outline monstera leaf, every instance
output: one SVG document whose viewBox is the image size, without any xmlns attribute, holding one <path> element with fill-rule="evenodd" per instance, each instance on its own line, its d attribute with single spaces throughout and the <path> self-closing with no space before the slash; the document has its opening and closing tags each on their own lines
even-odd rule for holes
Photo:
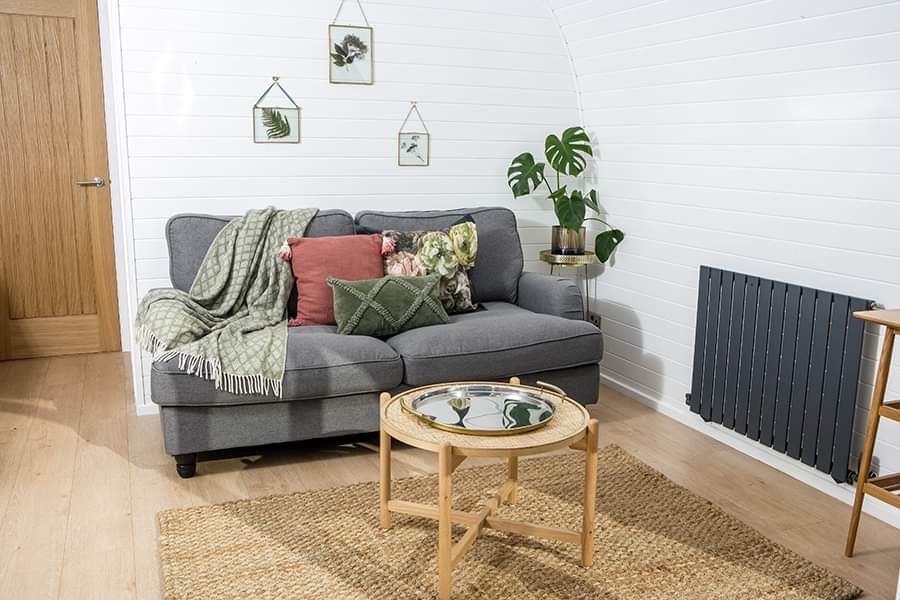
<svg viewBox="0 0 900 600">
<path fill-rule="evenodd" d="M 574 190 L 568 195 L 563 195 L 555 199 L 554 207 L 557 218 L 561 227 L 568 229 L 579 229 L 584 222 L 586 210 L 585 203 L 580 190 Z"/>
<path fill-rule="evenodd" d="M 514 158 L 508 170 L 508 183 L 515 197 L 525 196 L 533 192 L 544 179 L 544 163 L 536 163 L 531 153 L 524 153 Z"/>
<path fill-rule="evenodd" d="M 264 127 L 266 127 L 266 134 L 269 139 L 277 139 L 286 137 L 290 135 L 291 131 L 289 120 L 278 110 L 271 108 L 262 108 L 262 122 Z"/>
<path fill-rule="evenodd" d="M 561 187 L 554 191 L 549 194 L 550 199 L 555 203 L 563 198 L 567 197 L 567 185 L 562 185 Z"/>
<path fill-rule="evenodd" d="M 579 176 L 584 170 L 587 163 L 586 155 L 592 156 L 592 150 L 589 137 L 583 128 L 577 126 L 566 129 L 563 133 L 561 138 L 552 134 L 547 137 L 545 143 L 545 154 L 549 163 L 556 171 L 573 176 Z"/>
<path fill-rule="evenodd" d="M 599 213 L 600 209 L 599 204 L 597 198 L 597 191 L 592 189 L 588 194 L 584 196 L 584 201 L 588 208 L 590 208 L 595 212 Z"/>
<path fill-rule="evenodd" d="M 625 233 L 618 229 L 612 229 L 597 235 L 595 239 L 595 253 L 597 257 L 601 262 L 605 263 L 611 256 L 616 247 L 625 239 Z"/>
</svg>

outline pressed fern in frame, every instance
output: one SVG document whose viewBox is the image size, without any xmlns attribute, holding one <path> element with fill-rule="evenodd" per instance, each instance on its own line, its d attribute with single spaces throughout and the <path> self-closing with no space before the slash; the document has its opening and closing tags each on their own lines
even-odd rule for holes
<svg viewBox="0 0 900 600">
<path fill-rule="evenodd" d="M 288 120 L 278 109 L 272 108 L 262 108 L 262 120 L 263 124 L 266 128 L 266 134 L 269 139 L 277 139 L 289 136 L 291 132 L 290 124 Z"/>
<path fill-rule="evenodd" d="M 278 76 L 272 76 L 272 82 L 255 103 L 253 109 L 253 143 L 300 143 L 300 119 L 301 108 L 280 84 Z"/>
</svg>

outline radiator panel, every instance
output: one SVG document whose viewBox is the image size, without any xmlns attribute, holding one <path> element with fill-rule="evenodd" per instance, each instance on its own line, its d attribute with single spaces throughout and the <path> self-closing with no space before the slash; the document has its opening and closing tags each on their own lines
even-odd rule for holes
<svg viewBox="0 0 900 600">
<path fill-rule="evenodd" d="M 700 274 L 692 385 L 688 406 L 705 420 L 718 423 L 827 473 L 840 483 L 847 480 L 864 329 L 864 323 L 849 316 L 853 311 L 866 309 L 870 303 L 861 299 L 709 267 L 701 266 Z"/>
</svg>

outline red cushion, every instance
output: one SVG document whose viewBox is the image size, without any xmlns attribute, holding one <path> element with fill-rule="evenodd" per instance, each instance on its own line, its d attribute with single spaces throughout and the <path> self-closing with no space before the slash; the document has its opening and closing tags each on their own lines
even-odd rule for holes
<svg viewBox="0 0 900 600">
<path fill-rule="evenodd" d="M 381 255 L 382 234 L 322 237 L 288 238 L 292 254 L 291 259 L 292 269 L 295 276 L 298 294 L 297 318 L 290 321 L 290 326 L 305 325 L 322 325 L 335 324 L 332 289 L 325 283 L 328 276 L 346 280 L 378 279 L 384 276 L 383 260 Z"/>
</svg>

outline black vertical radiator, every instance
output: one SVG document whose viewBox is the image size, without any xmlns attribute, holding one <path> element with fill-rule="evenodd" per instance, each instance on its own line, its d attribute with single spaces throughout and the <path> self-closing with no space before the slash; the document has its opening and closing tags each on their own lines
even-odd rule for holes
<svg viewBox="0 0 900 600">
<path fill-rule="evenodd" d="M 700 268 L 700 276 L 691 392 L 686 398 L 691 410 L 707 421 L 715 422 L 829 474 L 838 482 L 852 481 L 856 475 L 849 464 L 864 328 L 863 322 L 850 316 L 853 311 L 868 309 L 870 301 L 704 266 Z"/>
</svg>

